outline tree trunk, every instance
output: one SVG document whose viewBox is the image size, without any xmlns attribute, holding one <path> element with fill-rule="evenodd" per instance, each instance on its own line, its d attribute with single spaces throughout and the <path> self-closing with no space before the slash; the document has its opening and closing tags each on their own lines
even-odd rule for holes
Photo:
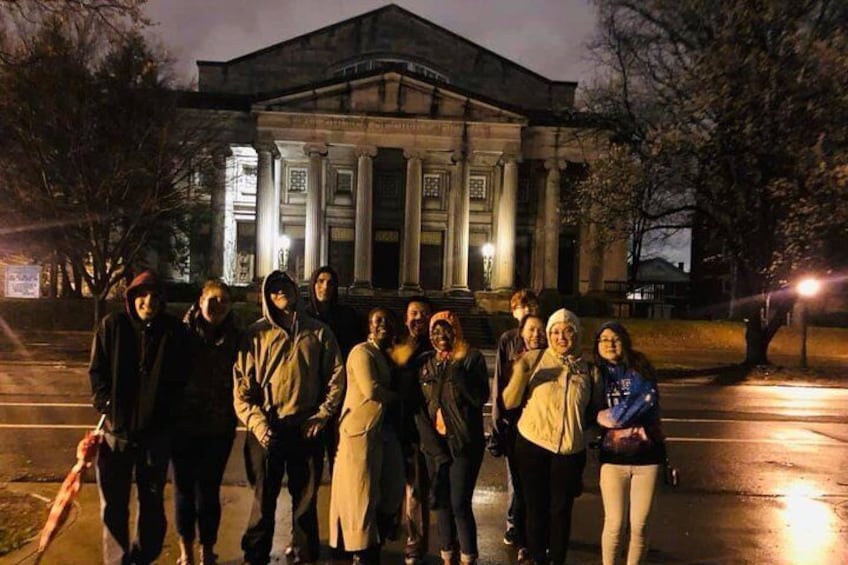
<svg viewBox="0 0 848 565">
<path fill-rule="evenodd" d="M 48 298 L 58 298 L 58 272 L 59 256 L 58 251 L 54 250 L 51 255 L 48 294 Z"/>
<path fill-rule="evenodd" d="M 765 365 L 769 363 L 767 356 L 768 348 L 771 340 L 766 332 L 759 315 L 747 318 L 746 323 L 746 330 L 745 334 L 746 346 L 746 350 L 745 365 L 750 367 L 758 365 Z"/>
</svg>

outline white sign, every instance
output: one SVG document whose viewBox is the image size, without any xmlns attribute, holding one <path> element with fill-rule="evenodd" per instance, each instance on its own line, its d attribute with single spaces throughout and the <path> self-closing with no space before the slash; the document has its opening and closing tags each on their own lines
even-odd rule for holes
<svg viewBox="0 0 848 565">
<path fill-rule="evenodd" d="M 7 265 L 5 268 L 5 296 L 11 298 L 40 298 L 40 288 L 41 266 L 35 265 Z"/>
</svg>

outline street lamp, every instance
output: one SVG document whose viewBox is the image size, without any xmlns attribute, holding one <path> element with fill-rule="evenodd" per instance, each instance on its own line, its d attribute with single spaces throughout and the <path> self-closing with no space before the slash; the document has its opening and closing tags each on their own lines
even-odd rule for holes
<svg viewBox="0 0 848 565">
<path fill-rule="evenodd" d="M 799 316 L 801 319 L 801 337 L 800 360 L 800 368 L 807 369 L 807 299 L 815 296 L 820 291 L 821 285 L 820 281 L 811 277 L 803 279 L 797 284 L 796 289 L 800 298 L 799 305 Z"/>
<path fill-rule="evenodd" d="M 279 239 L 279 269 L 284 272 L 287 272 L 288 268 L 288 256 L 291 244 L 290 238 L 286 235 L 282 235 Z"/>
<path fill-rule="evenodd" d="M 482 246 L 483 264 L 483 268 L 484 284 L 485 290 L 491 290 L 493 262 L 495 247 L 492 243 L 486 243 Z"/>
</svg>

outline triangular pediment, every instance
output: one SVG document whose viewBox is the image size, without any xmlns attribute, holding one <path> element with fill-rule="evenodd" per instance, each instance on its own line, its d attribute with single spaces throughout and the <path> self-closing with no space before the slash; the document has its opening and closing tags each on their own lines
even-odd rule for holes
<svg viewBox="0 0 848 565">
<path fill-rule="evenodd" d="M 526 117 L 514 109 L 443 83 L 396 71 L 387 71 L 354 78 L 348 78 L 296 89 L 255 102 L 253 108 L 258 110 L 313 113 L 329 113 L 355 115 L 400 116 L 419 118 L 461 120 L 480 122 L 497 122 L 518 123 L 526 121 Z"/>
</svg>

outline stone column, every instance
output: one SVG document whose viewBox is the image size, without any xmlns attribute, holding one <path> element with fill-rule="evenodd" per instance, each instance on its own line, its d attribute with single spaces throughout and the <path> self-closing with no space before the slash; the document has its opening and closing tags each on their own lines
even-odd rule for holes
<svg viewBox="0 0 848 565">
<path fill-rule="evenodd" d="M 226 207 L 227 158 L 233 154 L 228 145 L 214 149 L 212 155 L 211 188 L 211 199 L 210 206 L 211 210 L 209 260 L 208 274 L 212 277 L 221 278 L 224 274 L 224 238 Z"/>
<path fill-rule="evenodd" d="M 373 219 L 372 193 L 373 187 L 373 158 L 377 153 L 377 148 L 373 146 L 361 146 L 354 149 L 357 156 L 357 180 L 355 204 L 354 276 L 354 280 L 351 286 L 351 291 L 366 294 L 370 292 L 372 276 L 372 241 Z"/>
<path fill-rule="evenodd" d="M 305 237 L 304 278 L 308 281 L 314 271 L 320 266 L 321 244 L 324 230 L 323 205 L 323 176 L 324 160 L 328 150 L 327 146 L 323 144 L 308 144 L 303 148 L 309 160 L 305 217 Z"/>
<path fill-rule="evenodd" d="M 454 216 L 455 221 L 454 228 L 452 278 L 449 293 L 456 295 L 464 295 L 469 293 L 468 280 L 469 235 L 470 223 L 470 201 L 469 184 L 470 166 L 469 157 L 460 154 L 458 164 L 460 171 L 461 184 L 456 190 L 452 187 L 455 199 Z"/>
<path fill-rule="evenodd" d="M 257 172 L 256 212 L 255 216 L 256 244 L 255 277 L 263 277 L 276 268 L 275 254 L 276 240 L 279 230 L 279 200 L 275 200 L 275 193 L 273 177 L 273 160 L 279 153 L 275 144 L 269 143 L 257 143 L 255 147 L 258 157 Z"/>
<path fill-rule="evenodd" d="M 558 159 L 549 159 L 544 162 L 547 173 L 544 200 L 544 260 L 543 291 L 548 290 L 556 291 L 558 287 L 558 268 L 560 224 L 559 204 L 560 196 L 560 170 L 565 168 L 565 162 Z"/>
<path fill-rule="evenodd" d="M 494 268 L 492 286 L 494 290 L 508 291 L 513 289 L 514 279 L 515 245 L 516 216 L 518 174 L 517 158 L 513 155 L 505 155 L 503 159 L 503 189 L 500 196 L 497 214 L 497 230 L 495 247 Z"/>
<path fill-rule="evenodd" d="M 404 156 L 407 160 L 405 195 L 405 207 L 403 241 L 401 263 L 401 291 L 420 292 L 421 288 L 419 283 L 420 261 L 421 217 L 422 195 L 422 153 L 414 150 L 404 150 Z"/>
</svg>

